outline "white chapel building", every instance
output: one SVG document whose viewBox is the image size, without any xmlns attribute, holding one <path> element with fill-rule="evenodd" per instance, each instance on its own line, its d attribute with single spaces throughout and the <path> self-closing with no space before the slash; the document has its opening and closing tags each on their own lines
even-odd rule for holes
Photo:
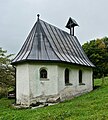
<svg viewBox="0 0 108 120">
<path fill-rule="evenodd" d="M 74 27 L 78 25 L 74 19 L 70 18 L 66 26 L 70 30 L 70 34 L 44 21 L 40 19 L 38 14 L 38 18 L 27 38 L 21 49 L 14 59 L 13 58 L 12 64 L 16 69 L 16 103 L 18 104 L 22 104 L 29 105 L 35 102 L 39 102 L 43 99 L 47 102 L 52 98 L 59 98 L 60 101 L 64 100 L 83 93 L 91 91 L 93 89 L 92 80 L 93 68 L 94 66 L 87 57 L 82 48 L 76 36 L 74 36 Z"/>
</svg>

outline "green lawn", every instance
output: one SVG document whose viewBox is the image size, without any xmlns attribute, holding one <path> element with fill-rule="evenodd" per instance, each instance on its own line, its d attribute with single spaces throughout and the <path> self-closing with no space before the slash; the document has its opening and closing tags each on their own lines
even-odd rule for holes
<svg viewBox="0 0 108 120">
<path fill-rule="evenodd" d="M 13 101 L 15 100 L 9 100 L 5 98 L 0 99 L 0 120 L 108 120 L 108 86 L 107 82 L 108 78 L 107 80 L 106 78 L 103 85 L 101 80 L 95 80 L 95 85 L 102 86 L 100 87 L 99 87 L 93 91 L 89 93 L 85 94 L 81 96 L 68 101 L 66 101 L 62 103 L 52 106 L 44 107 L 45 108 L 31 109 L 24 109 L 20 110 L 12 108 L 11 103 L 15 102 Z"/>
</svg>

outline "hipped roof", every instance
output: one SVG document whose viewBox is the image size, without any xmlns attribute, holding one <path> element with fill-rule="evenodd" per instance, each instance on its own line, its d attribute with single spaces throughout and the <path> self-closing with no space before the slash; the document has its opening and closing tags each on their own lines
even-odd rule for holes
<svg viewBox="0 0 108 120">
<path fill-rule="evenodd" d="M 62 30 L 38 18 L 37 22 L 34 25 L 26 40 L 21 49 L 14 59 L 13 58 L 12 64 L 16 64 L 25 61 L 51 61 L 64 62 L 81 65 L 87 66 L 94 67 L 94 66 L 87 57 L 82 48 L 76 36 L 73 36 Z"/>
</svg>

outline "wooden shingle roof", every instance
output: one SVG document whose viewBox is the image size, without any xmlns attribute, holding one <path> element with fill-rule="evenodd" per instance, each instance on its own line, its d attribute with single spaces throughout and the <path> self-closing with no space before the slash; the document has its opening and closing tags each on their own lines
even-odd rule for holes
<svg viewBox="0 0 108 120">
<path fill-rule="evenodd" d="M 87 66 L 94 67 L 94 66 L 87 57 L 82 48 L 76 36 L 73 36 L 62 30 L 38 18 L 37 22 L 34 25 L 26 40 L 21 49 L 14 59 L 13 58 L 12 64 L 18 63 L 24 61 L 50 61 L 65 62 L 82 65 Z"/>
</svg>

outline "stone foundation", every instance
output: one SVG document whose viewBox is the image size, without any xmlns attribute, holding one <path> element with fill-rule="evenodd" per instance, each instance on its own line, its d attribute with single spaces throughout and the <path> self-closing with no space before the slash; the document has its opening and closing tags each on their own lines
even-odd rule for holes
<svg viewBox="0 0 108 120">
<path fill-rule="evenodd" d="M 77 91 L 73 90 L 71 89 L 73 88 L 67 87 L 66 88 L 59 92 L 59 94 L 46 96 L 40 96 L 33 98 L 30 100 L 30 104 L 35 104 L 39 102 L 40 103 L 57 103 L 62 102 L 66 100 L 73 99 L 73 98 L 81 95 L 85 93 L 90 92 L 90 90 Z"/>
</svg>

